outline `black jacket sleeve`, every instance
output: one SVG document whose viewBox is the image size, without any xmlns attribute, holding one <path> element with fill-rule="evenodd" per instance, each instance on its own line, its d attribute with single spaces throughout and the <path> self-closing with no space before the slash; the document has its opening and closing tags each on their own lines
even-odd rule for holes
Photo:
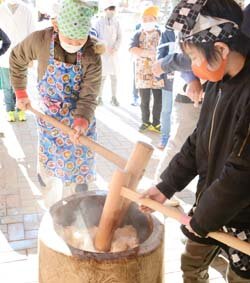
<svg viewBox="0 0 250 283">
<path fill-rule="evenodd" d="M 3 30 L 0 29 L 0 40 L 2 40 L 2 46 L 0 50 L 0 56 L 4 54 L 7 51 L 11 44 L 11 42 L 8 37 L 3 31 Z"/>
<path fill-rule="evenodd" d="M 168 198 L 171 198 L 175 193 L 180 191 L 184 189 L 197 174 L 196 157 L 196 128 L 191 136 L 187 139 L 183 146 L 181 150 L 172 160 L 169 165 L 161 175 L 162 182 L 156 185 L 159 190 Z"/>
<path fill-rule="evenodd" d="M 210 232 L 216 231 L 225 225 L 233 225 L 235 216 L 243 220 L 244 218 L 249 217 L 248 211 L 250 210 L 250 125 L 249 120 L 245 115 L 245 130 L 240 130 L 238 135 L 234 137 L 234 146 L 232 152 L 226 162 L 221 174 L 201 196 L 190 224 L 193 230 L 198 234 L 204 237 Z"/>
</svg>

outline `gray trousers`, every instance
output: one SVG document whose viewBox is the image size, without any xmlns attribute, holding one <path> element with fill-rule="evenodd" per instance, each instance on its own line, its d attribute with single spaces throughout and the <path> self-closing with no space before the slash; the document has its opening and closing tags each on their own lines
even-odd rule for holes
<svg viewBox="0 0 250 283">
<path fill-rule="evenodd" d="M 157 167 L 154 179 L 156 183 L 160 181 L 160 174 L 165 170 L 169 163 L 172 159 L 180 150 L 187 138 L 194 130 L 198 121 L 199 116 L 201 107 L 195 108 L 192 103 L 186 103 L 174 102 L 173 106 L 171 131 L 169 139 L 167 145 L 164 150 L 161 158 Z"/>
<path fill-rule="evenodd" d="M 110 75 L 111 85 L 112 97 L 116 97 L 117 89 L 117 76 L 115 75 Z M 103 93 L 103 90 L 104 86 L 107 76 L 102 76 L 102 78 L 100 90 L 99 97 L 102 97 Z"/>
<path fill-rule="evenodd" d="M 206 245 L 195 242 L 188 239 L 186 244 L 185 251 L 182 255 L 181 260 L 181 268 L 183 272 L 183 283 L 209 283 L 209 279 L 208 270 L 209 266 L 218 254 L 220 250 L 219 246 Z M 227 273 L 227 283 L 249 283 L 250 279 L 244 279 L 239 276 L 233 271 L 228 264 Z"/>
</svg>

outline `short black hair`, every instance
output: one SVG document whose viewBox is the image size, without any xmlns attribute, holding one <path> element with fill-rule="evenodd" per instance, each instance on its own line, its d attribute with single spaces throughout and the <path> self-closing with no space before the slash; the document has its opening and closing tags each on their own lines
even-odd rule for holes
<svg viewBox="0 0 250 283">
<path fill-rule="evenodd" d="M 105 9 L 105 10 L 109 10 L 114 11 L 116 8 L 116 6 L 112 5 L 114 6 L 110 6 Z"/>
<path fill-rule="evenodd" d="M 226 19 L 236 23 L 240 28 L 243 21 L 243 13 L 241 7 L 233 0 L 208 0 L 205 6 L 202 8 L 201 13 L 204 16 L 216 17 Z M 239 30 L 237 34 L 233 37 L 229 39 L 223 40 L 217 40 L 223 42 L 228 45 L 231 51 L 235 51 L 245 56 L 249 55 L 250 47 L 250 39 L 246 36 Z M 209 63 L 212 63 L 217 60 L 219 54 L 215 48 L 214 45 L 215 42 L 203 43 L 193 43 L 185 42 L 181 45 L 182 49 L 185 49 L 186 46 L 192 46 L 196 47 L 199 51 L 203 53 Z"/>
</svg>

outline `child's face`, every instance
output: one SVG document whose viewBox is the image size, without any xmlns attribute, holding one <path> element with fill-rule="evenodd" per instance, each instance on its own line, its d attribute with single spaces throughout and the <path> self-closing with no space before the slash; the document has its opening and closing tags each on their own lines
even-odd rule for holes
<svg viewBox="0 0 250 283">
<path fill-rule="evenodd" d="M 142 18 L 142 22 L 145 23 L 152 22 L 156 22 L 156 18 L 153 16 L 145 15 L 147 16 L 143 16 Z"/>
<path fill-rule="evenodd" d="M 224 49 L 215 47 L 217 54 L 216 59 L 215 61 L 214 59 L 212 63 L 209 63 L 203 53 L 193 45 L 186 45 L 184 48 L 185 52 L 189 57 L 191 59 L 192 65 L 192 69 L 195 75 L 200 78 L 206 80 L 212 81 L 213 82 L 220 81 L 226 73 L 227 61 L 227 56 L 225 56 L 225 54 Z"/>
</svg>

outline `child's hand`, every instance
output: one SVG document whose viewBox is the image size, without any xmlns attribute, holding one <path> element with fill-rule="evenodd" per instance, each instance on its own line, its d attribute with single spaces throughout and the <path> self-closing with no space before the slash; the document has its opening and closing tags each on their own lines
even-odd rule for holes
<svg viewBox="0 0 250 283">
<path fill-rule="evenodd" d="M 166 196 L 161 193 L 157 187 L 151 187 L 143 194 L 142 194 L 141 198 L 149 198 L 162 204 L 167 200 Z M 145 213 L 150 213 L 154 211 L 147 207 L 142 205 L 141 207 L 140 205 L 140 210 Z"/>
<path fill-rule="evenodd" d="M 152 71 L 155 77 L 160 77 L 164 72 L 164 71 L 161 66 L 161 64 L 162 60 L 158 60 L 158 61 L 154 63 L 152 67 Z"/>
<path fill-rule="evenodd" d="M 81 126 L 76 126 L 74 127 L 75 133 L 71 135 L 70 134 L 70 138 L 73 144 L 78 145 L 80 145 L 81 144 L 79 139 L 80 137 L 81 136 L 86 134 L 86 128 L 85 128 Z"/>
<path fill-rule="evenodd" d="M 23 98 L 17 98 L 16 104 L 18 109 L 25 111 L 26 111 L 28 107 L 31 103 L 30 104 L 30 99 L 27 97 Z"/>
<path fill-rule="evenodd" d="M 203 95 L 203 91 L 202 86 L 199 79 L 196 79 L 188 83 L 186 91 L 186 95 L 194 102 L 194 107 L 198 107 L 200 102 L 202 101 Z"/>
<path fill-rule="evenodd" d="M 142 53 L 142 57 L 151 58 L 155 58 L 156 56 L 156 51 L 155 50 L 147 49 L 143 49 Z"/>
<path fill-rule="evenodd" d="M 80 137 L 81 136 L 86 134 L 88 127 L 88 121 L 86 119 L 82 118 L 75 118 L 74 121 L 73 129 L 75 130 L 75 133 L 70 135 L 70 138 L 72 142 L 76 145 L 80 145 L 81 144 L 79 139 Z"/>
</svg>

